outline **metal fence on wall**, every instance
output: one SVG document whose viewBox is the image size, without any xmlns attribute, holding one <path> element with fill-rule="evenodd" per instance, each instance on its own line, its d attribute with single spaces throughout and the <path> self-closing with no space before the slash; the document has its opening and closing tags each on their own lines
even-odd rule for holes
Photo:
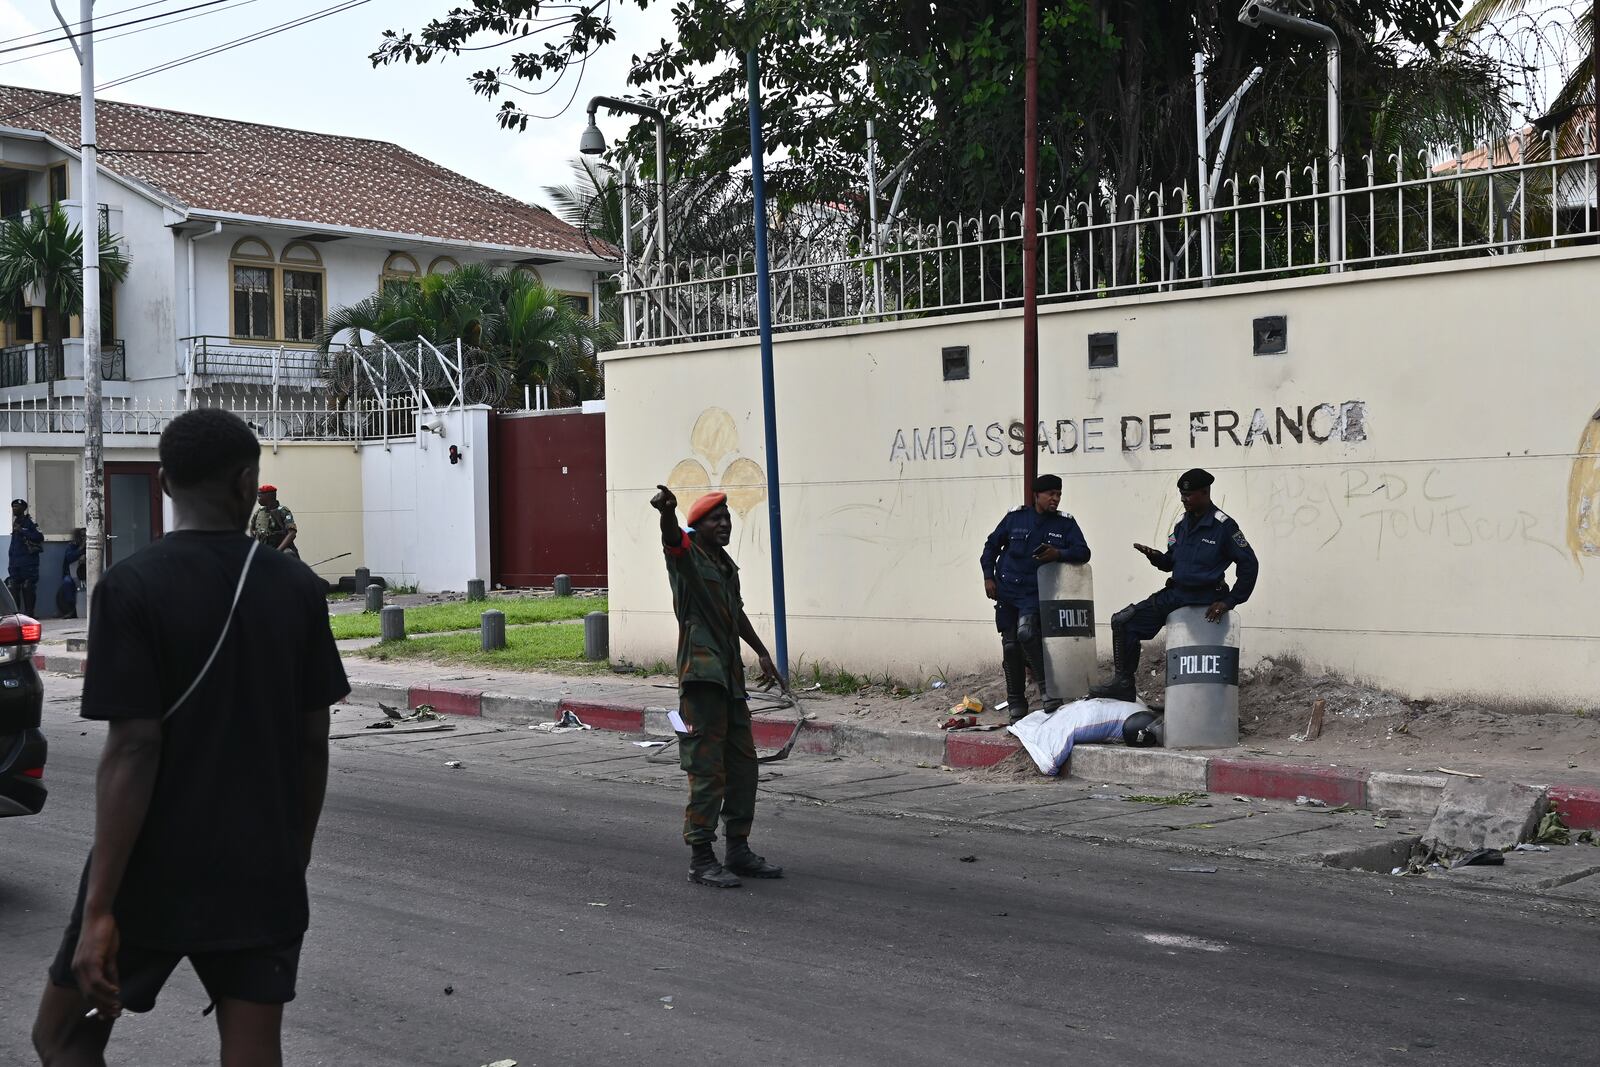
<svg viewBox="0 0 1600 1067">
<path fill-rule="evenodd" d="M 1327 188 L 1325 162 L 1227 177 L 1211 209 L 1199 211 L 1189 185 L 1040 207 L 1039 290 L 1041 301 L 1071 301 L 1593 244 L 1600 235 L 1596 174 L 1600 163 L 1591 108 L 1586 121 L 1550 143 L 1523 132 L 1476 151 L 1366 157 L 1347 169 L 1351 184 L 1339 191 Z M 1021 211 L 999 210 L 923 225 L 896 225 L 874 245 L 867 232 L 830 244 L 782 242 L 783 225 L 776 224 L 770 279 L 774 329 L 789 331 L 1017 306 L 1022 298 Z M 756 328 L 754 261 L 748 250 L 678 262 L 629 280 L 621 294 L 629 327 L 624 344 L 635 346 L 707 340 L 752 334 Z M 1343 219 L 1344 240 L 1333 248 L 1328 238 L 1333 218 Z M 1200 249 L 1208 242 L 1210 270 Z"/>
</svg>

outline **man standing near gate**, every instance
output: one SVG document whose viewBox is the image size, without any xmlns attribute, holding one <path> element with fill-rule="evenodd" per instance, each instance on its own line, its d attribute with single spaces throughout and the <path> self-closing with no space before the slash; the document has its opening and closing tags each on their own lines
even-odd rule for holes
<svg viewBox="0 0 1600 1067">
<path fill-rule="evenodd" d="M 13 522 L 8 557 L 9 568 L 6 584 L 20 613 L 31 616 L 35 614 L 37 589 L 40 573 L 40 555 L 43 551 L 45 538 L 28 511 L 28 502 L 21 498 L 12 501 Z"/>
<path fill-rule="evenodd" d="M 1093 687 L 1089 695 L 1128 701 L 1137 700 L 1135 676 L 1140 657 L 1141 642 L 1154 637 L 1165 625 L 1169 615 L 1180 607 L 1207 605 L 1206 620 L 1215 622 L 1248 599 L 1256 584 L 1260 563 L 1236 522 L 1212 503 L 1210 490 L 1215 478 L 1202 469 L 1190 469 L 1177 482 L 1184 513 L 1168 538 L 1165 552 L 1137 544 L 1133 546 L 1157 568 L 1172 574 L 1165 587 L 1151 596 L 1114 614 L 1111 623 L 1115 675 L 1110 683 Z M 1229 565 L 1235 565 L 1237 580 L 1231 591 L 1224 578 Z"/>
<path fill-rule="evenodd" d="M 293 513 L 278 502 L 276 486 L 265 484 L 259 487 L 257 501 L 259 506 L 250 523 L 250 535 L 265 546 L 279 550 L 298 558 L 300 554 L 295 546 L 297 530 Z"/>
<path fill-rule="evenodd" d="M 663 484 L 650 503 L 659 512 L 661 536 L 678 625 L 679 722 L 674 723 L 679 738 L 680 766 L 689 776 L 689 801 L 685 812 L 684 839 L 693 851 L 688 879 L 714 888 L 737 888 L 740 877 L 780 878 L 783 870 L 754 853 L 748 845 L 756 802 L 758 766 L 739 644 L 741 639 L 756 652 L 763 685 L 781 684 L 780 674 L 744 612 L 737 567 L 724 549 L 731 539 L 731 517 L 724 492 L 701 495 L 687 511 L 688 531 L 677 526 L 675 495 Z M 724 862 L 719 862 L 712 848 L 720 815 L 727 843 Z"/>
<path fill-rule="evenodd" d="M 1090 559 L 1091 552 L 1074 517 L 1059 511 L 1063 483 L 1057 475 L 1038 475 L 1033 486 L 1033 504 L 1010 511 L 986 540 L 980 561 L 987 598 L 995 601 L 996 626 L 1002 638 L 1002 661 L 1010 720 L 1015 723 L 1029 713 L 1025 674 L 1030 668 L 1040 689 L 1046 712 L 1061 704 L 1060 694 L 1045 694 L 1046 678 L 1039 610 L 1038 569 L 1046 563 L 1086 564 Z"/>
</svg>

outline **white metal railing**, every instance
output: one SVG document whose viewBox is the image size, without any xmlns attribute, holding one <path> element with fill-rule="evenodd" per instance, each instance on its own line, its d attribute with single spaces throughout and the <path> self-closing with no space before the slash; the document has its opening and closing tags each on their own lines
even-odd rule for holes
<svg viewBox="0 0 1600 1067">
<path fill-rule="evenodd" d="M 1592 124 L 1565 132 L 1562 147 L 1547 158 L 1528 158 L 1536 142 L 1519 134 L 1473 153 L 1364 156 L 1341 191 L 1326 188 L 1324 162 L 1222 179 L 1210 209 L 1199 210 L 1188 186 L 1040 207 L 1039 294 L 1042 301 L 1065 301 L 1480 256 L 1594 243 L 1600 234 L 1595 182 L 1600 160 Z M 788 331 L 1014 306 L 1022 300 L 1021 212 L 1007 210 L 890 229 L 876 250 L 864 233 L 847 248 L 773 244 L 771 286 L 774 329 Z M 624 278 L 625 345 L 663 344 L 747 335 L 756 330 L 755 273 L 751 251 L 674 262 L 644 278 Z M 1335 204 L 1343 224 L 1341 248 L 1330 247 L 1328 236 Z"/>
<path fill-rule="evenodd" d="M 366 397 L 355 400 L 309 395 L 273 399 L 269 396 L 200 397 L 191 405 L 180 398 L 165 400 L 107 397 L 102 402 L 104 434 L 156 437 L 174 417 L 191 407 L 220 407 L 233 411 L 248 423 L 265 446 L 300 441 L 368 442 L 407 438 L 417 434 L 418 400 L 412 395 L 396 394 L 386 398 Z M 82 434 L 86 428 L 83 396 L 58 396 L 0 401 L 0 434 Z"/>
</svg>

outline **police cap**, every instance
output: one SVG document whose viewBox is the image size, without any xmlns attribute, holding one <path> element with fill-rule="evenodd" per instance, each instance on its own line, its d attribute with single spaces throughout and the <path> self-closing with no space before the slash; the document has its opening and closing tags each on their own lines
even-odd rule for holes
<svg viewBox="0 0 1600 1067">
<path fill-rule="evenodd" d="M 1210 487 L 1215 481 L 1213 475 L 1203 469 L 1195 468 L 1186 472 L 1178 479 L 1177 486 L 1180 491 L 1186 492 Z"/>
<path fill-rule="evenodd" d="M 1062 480 L 1059 476 L 1051 474 L 1044 474 L 1036 477 L 1033 484 L 1033 492 L 1037 493 L 1061 490 L 1063 485 Z"/>
</svg>

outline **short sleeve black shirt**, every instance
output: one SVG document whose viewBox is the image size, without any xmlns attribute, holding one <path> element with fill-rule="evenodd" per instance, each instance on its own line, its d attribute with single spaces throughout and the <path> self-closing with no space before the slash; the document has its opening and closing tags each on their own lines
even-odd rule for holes
<svg viewBox="0 0 1600 1067">
<path fill-rule="evenodd" d="M 160 767 L 150 806 L 113 908 L 125 944 L 185 952 L 279 945 L 303 934 L 309 922 L 303 859 L 303 755 L 310 711 L 340 701 L 350 690 L 330 631 L 323 585 L 301 561 L 281 553 L 261 551 L 254 558 L 226 639 L 202 682 L 162 727 Z M 222 631 L 251 541 L 244 533 L 179 531 L 166 536 L 109 570 L 94 592 L 82 714 L 89 719 L 161 719 L 198 676 Z"/>
</svg>

